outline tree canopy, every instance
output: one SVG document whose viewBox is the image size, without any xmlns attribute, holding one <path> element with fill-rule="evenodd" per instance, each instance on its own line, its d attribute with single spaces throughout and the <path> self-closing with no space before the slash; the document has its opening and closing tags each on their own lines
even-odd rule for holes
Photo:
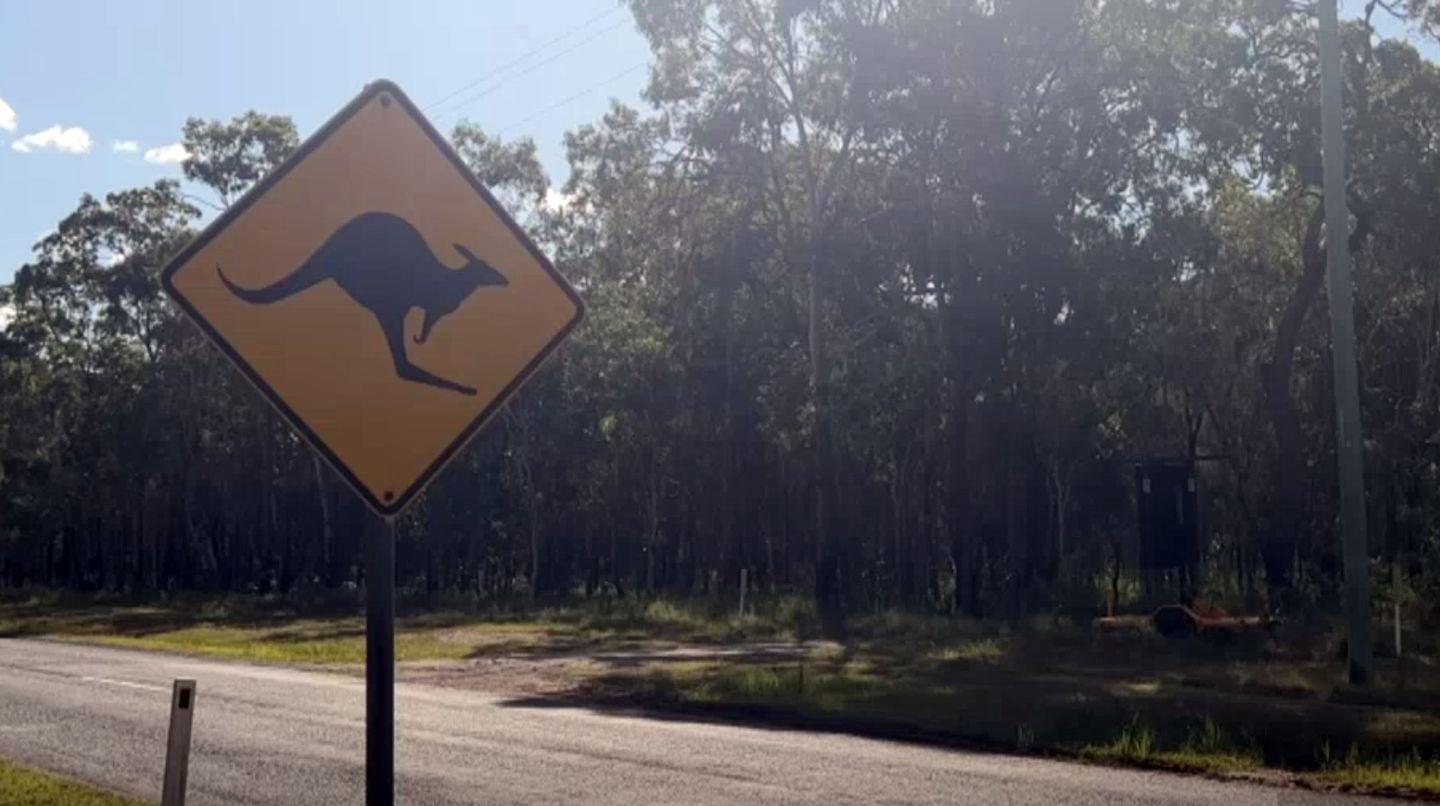
<svg viewBox="0 0 1440 806">
<path fill-rule="evenodd" d="M 1393 15 L 1426 37 L 1440 25 L 1433 3 L 1371 0 L 1343 31 L 1351 232 L 1331 243 L 1320 206 L 1319 97 L 1313 7 L 1276 0 L 628 0 L 654 57 L 643 110 L 620 105 L 567 135 L 568 177 L 553 188 L 530 140 L 505 141 L 466 121 L 451 132 L 458 154 L 534 234 L 588 300 L 590 319 L 547 369 L 402 520 L 402 586 L 482 597 L 716 592 L 748 569 L 765 590 L 815 592 L 832 611 L 896 607 L 988 615 L 1097 610 L 1106 588 L 1136 565 L 1133 463 L 1153 457 L 1198 462 L 1202 526 L 1201 593 L 1248 607 L 1338 603 L 1337 501 L 1324 280 L 1325 250 L 1345 247 L 1354 258 L 1372 556 L 1386 596 L 1440 591 L 1440 189 L 1440 70 L 1408 42 L 1376 33 L 1377 15 Z M 158 293 L 156 272 L 196 229 L 201 212 L 175 181 L 81 200 L 0 293 L 15 317 L 0 334 L 0 584 L 119 590 L 190 588 L 274 592 L 358 583 L 362 507 Z M 251 111 L 229 121 L 187 121 L 185 175 L 229 205 L 298 145 L 290 119 Z"/>
</svg>

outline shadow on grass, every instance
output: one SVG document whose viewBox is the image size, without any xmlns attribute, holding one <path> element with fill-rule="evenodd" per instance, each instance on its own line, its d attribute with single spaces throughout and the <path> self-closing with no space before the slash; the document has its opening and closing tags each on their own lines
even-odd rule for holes
<svg viewBox="0 0 1440 806">
<path fill-rule="evenodd" d="M 283 597 L 177 595 L 159 599 L 128 600 L 123 598 L 47 592 L 22 598 L 0 599 L 0 637 L 73 636 L 103 635 L 140 638 L 205 626 L 250 630 L 273 630 L 276 640 L 318 640 L 352 637 L 364 634 L 359 597 L 324 597 L 313 600 Z M 465 612 L 402 612 L 397 618 L 397 630 L 447 629 L 475 623 L 479 617 Z M 299 622 L 313 622 L 324 626 L 312 631 L 291 631 L 284 629 Z M 341 621 L 339 625 L 325 623 Z"/>
<path fill-rule="evenodd" d="M 1391 706 L 1379 707 L 1192 687 L 1132 673 L 1128 676 L 1074 675 L 1051 669 L 1027 670 L 984 660 L 927 660 L 921 652 L 906 658 L 868 656 L 851 648 L 827 660 L 797 659 L 778 664 L 773 659 L 680 657 L 675 664 L 611 663 L 577 689 L 560 697 L 531 697 L 509 701 L 511 707 L 581 706 L 605 712 L 660 714 L 672 719 L 708 719 L 837 732 L 938 745 L 1077 756 L 1089 748 L 1108 746 L 1137 725 L 1144 725 L 1156 752 L 1144 761 L 1162 766 L 1233 765 L 1235 759 L 1253 756 L 1266 765 L 1291 770 L 1315 770 L 1323 763 L 1327 747 L 1360 747 L 1371 757 L 1416 753 L 1428 758 L 1440 757 L 1440 714 Z M 1225 735 L 1234 748 L 1212 741 L 1207 750 L 1196 750 L 1197 736 Z"/>
<path fill-rule="evenodd" d="M 519 697 L 499 702 L 502 707 L 538 709 L 581 709 L 607 716 L 638 717 L 662 721 L 734 726 L 777 731 L 821 731 L 894 741 L 930 747 L 943 747 L 1004 754 L 1020 754 L 1013 743 L 995 741 L 982 736 L 966 736 L 958 733 L 926 730 L 900 721 L 849 718 L 843 715 L 808 714 L 791 709 L 760 704 L 688 702 L 680 699 L 664 700 L 575 693 L 563 695 Z M 1057 749 L 1051 754 L 1061 757 L 1079 757 L 1074 753 Z"/>
<path fill-rule="evenodd" d="M 1223 776 L 1251 776 L 1251 780 L 1310 788 L 1331 788 L 1407 798 L 1440 796 L 1440 755 L 1435 747 L 1412 746 L 1405 753 L 1374 746 L 1362 752 L 1354 742 L 1346 759 L 1333 759 L 1327 739 L 1308 756 L 1275 756 L 1264 743 L 1223 727 L 1223 720 L 1207 716 L 1197 720 L 1168 715 L 1161 730 L 1152 727 L 1148 717 L 1117 703 L 1073 707 L 1039 734 L 1035 727 L 1021 722 L 1014 732 L 996 734 L 977 724 L 937 728 L 909 720 L 843 710 L 837 711 L 761 702 L 695 701 L 687 698 L 679 688 L 661 683 L 644 692 L 608 689 L 603 678 L 587 691 L 564 695 L 517 697 L 499 703 L 504 707 L 526 709 L 578 708 L 601 715 L 781 731 L 827 732 L 929 747 L 1011 756 L 1040 757 L 1126 767 Z M 1263 766 L 1279 771 L 1256 778 Z M 1056 700 L 1049 698 L 1043 704 L 1053 708 Z M 1287 728 L 1305 727 L 1292 723 Z"/>
<path fill-rule="evenodd" d="M 221 597 L 177 596 L 158 601 L 134 602 L 116 598 L 53 594 L 28 597 L 23 600 L 0 601 L 0 637 L 21 637 L 47 635 L 115 635 L 138 638 L 211 624 L 244 629 L 279 628 L 301 617 L 300 610 L 294 603 L 243 597 Z"/>
</svg>

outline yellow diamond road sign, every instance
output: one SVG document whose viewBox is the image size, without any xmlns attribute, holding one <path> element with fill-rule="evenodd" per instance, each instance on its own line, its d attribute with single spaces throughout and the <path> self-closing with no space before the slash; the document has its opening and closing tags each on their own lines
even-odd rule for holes
<svg viewBox="0 0 1440 806">
<path fill-rule="evenodd" d="M 161 272 L 165 290 L 286 418 L 382 515 L 402 510 L 527 379 L 578 323 L 584 310 L 578 296 L 397 86 L 382 81 L 370 85 L 283 164 L 211 225 Z"/>
</svg>

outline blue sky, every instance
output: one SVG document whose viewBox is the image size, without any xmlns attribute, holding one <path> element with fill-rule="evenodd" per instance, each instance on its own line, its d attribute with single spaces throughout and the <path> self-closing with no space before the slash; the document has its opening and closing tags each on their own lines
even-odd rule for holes
<svg viewBox="0 0 1440 806">
<path fill-rule="evenodd" d="M 82 193 L 100 194 L 181 175 L 172 149 L 188 116 L 227 119 L 250 109 L 291 116 L 306 137 L 372 78 L 392 78 L 423 108 L 479 81 L 427 113 L 443 131 L 464 116 L 507 138 L 532 136 L 552 180 L 564 177 L 563 132 L 599 118 L 613 97 L 636 105 L 647 77 L 648 47 L 617 0 L 409 0 L 248 0 L 243 3 L 136 0 L 74 4 L 34 0 L 2 0 L 0 8 L 0 285 L 29 258 L 32 244 L 75 206 Z M 135 142 L 134 151 L 115 151 L 116 142 Z"/>
<path fill-rule="evenodd" d="M 250 109 L 292 116 L 305 137 L 372 78 L 394 78 L 423 108 L 452 96 L 429 112 L 442 131 L 464 116 L 505 137 L 532 136 L 552 179 L 564 179 L 563 132 L 601 116 L 612 97 L 639 104 L 650 51 L 618 0 L 410 0 L 248 0 L 242 3 L 184 2 L 177 0 L 98 0 L 77 5 L 39 0 L 0 0 L 0 257 L 0 285 L 29 258 L 32 245 L 87 192 L 98 195 L 180 174 L 173 145 L 187 116 L 227 119 Z M 1347 13 L 1357 12 L 1364 0 L 1343 0 Z M 1391 22 L 1381 26 L 1390 35 L 1404 33 Z M 115 151 L 117 143 L 134 143 L 133 150 Z"/>
</svg>

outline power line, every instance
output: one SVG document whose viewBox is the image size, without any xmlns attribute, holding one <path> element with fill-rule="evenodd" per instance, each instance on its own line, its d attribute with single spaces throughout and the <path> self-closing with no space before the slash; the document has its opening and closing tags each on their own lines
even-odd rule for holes
<svg viewBox="0 0 1440 806">
<path fill-rule="evenodd" d="M 503 73 L 596 22 L 621 10 L 621 6 L 616 5 L 583 21 L 583 22 L 564 31 L 558 35 L 533 49 L 486 73 L 440 99 L 422 108 L 426 112 L 443 105 L 452 99 L 480 84 L 494 78 L 498 73 Z"/>
<path fill-rule="evenodd" d="M 511 84 L 516 80 L 556 61 L 561 58 L 623 25 L 625 21 L 621 21 L 602 29 L 541 61 L 529 66 L 525 69 L 507 76 L 499 77 L 487 88 L 453 106 L 450 110 L 439 115 L 438 119 L 447 119 L 456 115 L 459 111 L 481 99 Z"/>
<path fill-rule="evenodd" d="M 506 132 L 530 122 L 572 102 L 588 95 L 596 90 L 625 76 L 647 66 L 648 62 L 640 62 L 589 87 L 535 112 L 519 120 L 513 122 L 499 129 L 494 133 L 499 134 Z"/>
</svg>

